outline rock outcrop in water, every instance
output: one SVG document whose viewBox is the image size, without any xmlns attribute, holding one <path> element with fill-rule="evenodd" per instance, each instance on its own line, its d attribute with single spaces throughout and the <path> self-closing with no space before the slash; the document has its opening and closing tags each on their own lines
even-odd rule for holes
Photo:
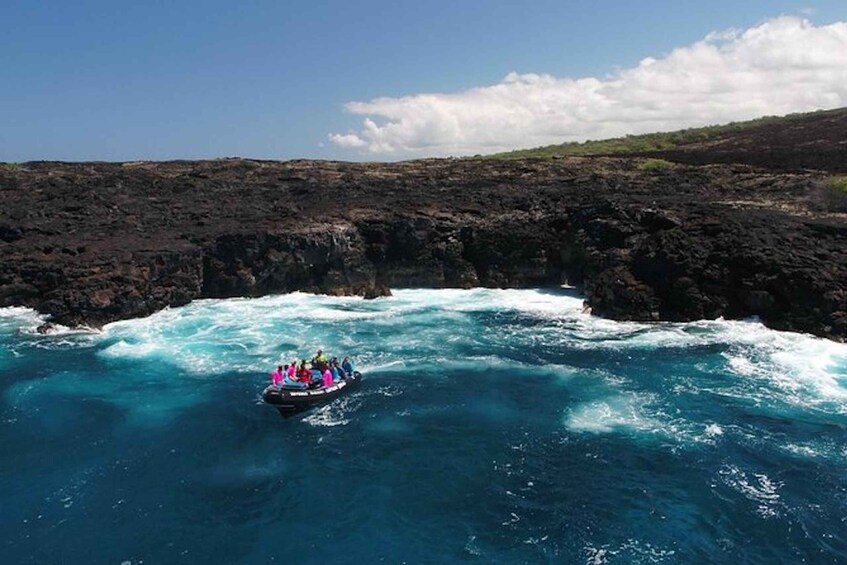
<svg viewBox="0 0 847 565">
<path fill-rule="evenodd" d="M 27 305 L 51 315 L 56 323 L 99 325 L 118 319 L 145 315 L 201 297 L 253 296 L 293 291 L 380 296 L 393 287 L 525 287 L 572 284 L 582 288 L 595 314 L 623 320 L 690 320 L 702 318 L 760 316 L 769 326 L 843 339 L 847 336 L 847 226 L 844 215 L 820 211 L 818 204 L 828 172 L 773 170 L 741 165 L 677 165 L 659 170 L 645 170 L 639 158 L 587 157 L 526 160 L 452 159 L 373 164 L 306 161 L 277 162 L 231 159 L 192 162 L 80 163 L 34 162 L 0 169 L 0 306 Z"/>
</svg>

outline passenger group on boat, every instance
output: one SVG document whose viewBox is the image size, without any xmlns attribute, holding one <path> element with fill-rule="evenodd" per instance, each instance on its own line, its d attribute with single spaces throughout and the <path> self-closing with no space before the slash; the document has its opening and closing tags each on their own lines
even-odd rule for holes
<svg viewBox="0 0 847 565">
<path fill-rule="evenodd" d="M 339 382 L 353 377 L 356 372 L 355 364 L 349 357 L 345 357 L 340 363 L 337 357 L 328 358 L 320 348 L 307 366 L 307 360 L 303 359 L 299 361 L 295 359 L 289 364 L 280 364 L 277 369 L 271 376 L 272 384 L 277 390 L 300 390 L 322 388 L 328 388 Z"/>
</svg>

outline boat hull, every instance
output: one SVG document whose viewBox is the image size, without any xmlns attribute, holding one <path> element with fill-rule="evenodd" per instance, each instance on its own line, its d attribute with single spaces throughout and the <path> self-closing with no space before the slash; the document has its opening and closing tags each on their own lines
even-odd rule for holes
<svg viewBox="0 0 847 565">
<path fill-rule="evenodd" d="M 355 371 L 352 376 L 338 382 L 327 388 L 307 389 L 308 390 L 285 389 L 280 390 L 272 385 L 266 388 L 262 395 L 264 402 L 275 407 L 283 417 L 288 417 L 317 406 L 331 402 L 358 386 L 362 379 L 361 373 Z"/>
</svg>

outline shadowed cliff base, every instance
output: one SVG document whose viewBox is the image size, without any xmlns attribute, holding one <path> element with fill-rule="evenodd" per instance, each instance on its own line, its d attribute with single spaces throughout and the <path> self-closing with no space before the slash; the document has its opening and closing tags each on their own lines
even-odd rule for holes
<svg viewBox="0 0 847 565">
<path fill-rule="evenodd" d="M 847 336 L 847 217 L 838 196 L 838 170 L 793 170 L 789 167 L 756 168 L 739 164 L 683 164 L 664 159 L 660 166 L 642 157 L 593 157 L 444 159 L 385 164 L 302 161 L 278 162 L 232 159 L 193 162 L 77 163 L 34 162 L 0 168 L 0 305 L 27 305 L 52 315 L 56 323 L 99 325 L 118 319 L 141 316 L 200 297 L 256 296 L 297 290 L 379 296 L 392 287 L 530 287 L 577 284 L 597 314 L 620 320 L 677 320 L 758 315 L 771 327 L 812 333 L 842 340 Z M 847 143 L 834 146 L 847 153 Z"/>
</svg>

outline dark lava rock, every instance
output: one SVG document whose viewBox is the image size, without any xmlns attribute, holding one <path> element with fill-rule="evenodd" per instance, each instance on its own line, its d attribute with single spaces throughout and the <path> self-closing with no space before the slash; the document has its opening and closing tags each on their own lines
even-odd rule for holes
<svg viewBox="0 0 847 565">
<path fill-rule="evenodd" d="M 391 296 L 392 294 L 389 288 L 383 285 L 376 285 L 366 289 L 364 292 L 364 298 L 369 300 L 378 298 Z"/>
<path fill-rule="evenodd" d="M 56 330 L 56 325 L 50 322 L 45 323 L 40 325 L 36 328 L 37 333 L 44 335 L 52 333 Z"/>
<path fill-rule="evenodd" d="M 0 224 L 0 239 L 4 242 L 11 243 L 20 239 L 23 235 L 20 229 L 7 225 Z"/>
<path fill-rule="evenodd" d="M 847 335 L 847 225 L 844 215 L 823 213 L 809 204 L 825 172 L 777 172 L 740 165 L 679 165 L 658 175 L 639 170 L 637 158 L 574 158 L 525 160 L 452 159 L 376 164 L 301 161 L 275 162 L 232 159 L 193 162 L 133 163 L 27 163 L 11 171 L 0 169 L 0 306 L 27 305 L 49 314 L 57 324 L 97 326 L 121 318 L 141 316 L 202 297 L 256 296 L 299 290 L 321 293 L 384 297 L 392 287 L 522 287 L 579 285 L 595 314 L 626 320 L 680 320 L 758 315 L 771 327 L 808 332 L 843 340 Z"/>
</svg>

